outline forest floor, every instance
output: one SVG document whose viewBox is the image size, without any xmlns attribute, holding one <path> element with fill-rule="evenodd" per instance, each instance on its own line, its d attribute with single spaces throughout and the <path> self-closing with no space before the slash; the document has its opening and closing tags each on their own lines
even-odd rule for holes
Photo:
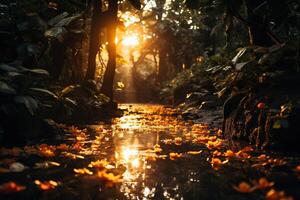
<svg viewBox="0 0 300 200">
<path fill-rule="evenodd" d="M 225 141 L 220 138 L 221 134 L 220 127 L 213 127 L 201 123 L 201 119 L 194 121 L 185 121 L 177 110 L 159 105 L 122 104 L 118 106 L 124 110 L 124 115 L 111 121 L 80 127 L 69 127 L 61 125 L 69 134 L 61 138 L 30 146 L 0 149 L 0 199 L 97 199 L 224 199 L 267 199 L 271 200 L 282 199 L 295 199 L 300 198 L 300 154 L 292 153 L 264 152 L 236 141 Z M 215 116 L 214 120 L 221 119 Z M 203 116 L 204 121 L 207 117 Z"/>
</svg>

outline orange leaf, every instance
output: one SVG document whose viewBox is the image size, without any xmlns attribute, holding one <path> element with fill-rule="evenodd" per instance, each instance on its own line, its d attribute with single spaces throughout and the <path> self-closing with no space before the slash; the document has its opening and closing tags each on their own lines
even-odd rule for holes
<svg viewBox="0 0 300 200">
<path fill-rule="evenodd" d="M 224 154 L 224 156 L 230 158 L 235 156 L 235 153 L 233 151 L 229 150 L 227 150 Z"/>
<path fill-rule="evenodd" d="M 169 153 L 169 156 L 171 160 L 175 160 L 183 156 L 182 155 L 181 153 L 175 153 L 171 152 L 173 153 Z"/>
<path fill-rule="evenodd" d="M 104 168 L 108 165 L 110 164 L 105 160 L 96 160 L 98 161 L 93 161 L 87 166 L 92 168 L 94 167 L 97 168 Z"/>
<path fill-rule="evenodd" d="M 42 190 L 48 190 L 56 188 L 58 185 L 58 183 L 52 180 L 46 181 L 42 181 L 44 182 L 37 180 L 35 180 L 34 183 Z"/>
<path fill-rule="evenodd" d="M 188 151 L 187 154 L 193 155 L 197 155 L 201 153 L 203 151 L 201 150 L 197 151 Z"/>
<path fill-rule="evenodd" d="M 233 186 L 233 188 L 237 191 L 241 193 L 250 193 L 255 190 L 254 189 L 254 188 L 250 186 L 247 182 L 240 182 L 238 186 Z"/>
<path fill-rule="evenodd" d="M 106 188 L 107 187 L 111 187 L 116 183 L 121 182 L 121 176 L 119 175 L 115 175 L 112 173 L 107 173 L 107 171 L 105 170 L 101 171 L 98 172 L 98 176 L 101 180 L 105 181 Z"/>
<path fill-rule="evenodd" d="M 272 189 L 268 191 L 266 195 L 266 199 L 269 200 L 293 200 L 294 198 L 290 196 L 286 196 L 284 191 L 277 191 L 274 189 Z"/>
<path fill-rule="evenodd" d="M 265 178 L 260 178 L 258 182 L 256 187 L 259 189 L 264 189 L 272 187 L 274 184 L 274 182 L 270 182 Z"/>
<path fill-rule="evenodd" d="M 85 174 L 92 175 L 93 173 L 93 172 L 86 168 L 80 168 L 78 169 L 73 169 L 74 172 L 78 174 Z"/>
<path fill-rule="evenodd" d="M 296 166 L 295 171 L 299 173 L 300 173 L 300 165 Z"/>
<path fill-rule="evenodd" d="M 177 137 L 174 139 L 174 143 L 177 145 L 181 145 L 182 143 L 182 138 L 181 137 Z"/>
<path fill-rule="evenodd" d="M 7 193 L 5 194 L 12 193 L 22 191 L 26 189 L 26 186 L 20 185 L 19 185 L 16 183 L 12 181 L 5 183 L 1 185 L 0 186 L 0 193 Z"/>
</svg>

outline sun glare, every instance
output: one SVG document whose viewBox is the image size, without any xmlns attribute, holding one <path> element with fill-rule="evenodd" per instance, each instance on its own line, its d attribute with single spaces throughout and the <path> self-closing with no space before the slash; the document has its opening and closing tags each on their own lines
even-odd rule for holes
<svg viewBox="0 0 300 200">
<path fill-rule="evenodd" d="M 135 35 L 130 35 L 128 36 L 124 36 L 123 41 L 122 39 L 122 44 L 125 46 L 137 46 L 139 44 L 139 40 L 137 36 Z"/>
</svg>

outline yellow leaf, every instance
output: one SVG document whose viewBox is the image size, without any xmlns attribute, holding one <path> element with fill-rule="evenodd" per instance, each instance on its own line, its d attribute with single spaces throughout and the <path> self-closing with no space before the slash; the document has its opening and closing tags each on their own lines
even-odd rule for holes
<svg viewBox="0 0 300 200">
<path fill-rule="evenodd" d="M 187 154 L 193 155 L 197 155 L 201 153 L 203 151 L 201 150 L 197 151 L 188 151 Z"/>
<path fill-rule="evenodd" d="M 35 180 L 34 184 L 35 183 L 41 190 L 48 190 L 56 188 L 58 185 L 58 183 L 52 180 L 47 181 L 43 181 Z"/>
</svg>

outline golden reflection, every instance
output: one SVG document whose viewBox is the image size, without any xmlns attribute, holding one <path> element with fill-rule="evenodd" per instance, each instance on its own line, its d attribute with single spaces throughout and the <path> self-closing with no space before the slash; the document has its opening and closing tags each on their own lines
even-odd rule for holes
<svg viewBox="0 0 300 200">
<path fill-rule="evenodd" d="M 141 115 L 133 114 L 128 115 L 120 118 L 116 121 L 113 132 L 114 136 L 115 155 L 115 159 L 117 167 L 123 165 L 126 169 L 122 176 L 122 182 L 119 189 L 128 199 L 140 199 L 139 195 L 143 195 L 146 199 L 152 197 L 155 192 L 155 188 L 151 187 L 145 183 L 149 172 L 146 170 L 151 170 L 151 166 L 148 162 L 146 158 L 149 153 L 145 150 L 152 148 L 156 143 L 157 145 L 158 136 L 154 134 L 152 129 L 152 134 L 148 134 L 148 130 L 150 131 L 149 125 L 145 124 L 144 120 L 141 120 Z M 141 129 L 145 131 L 141 132 Z"/>
</svg>

